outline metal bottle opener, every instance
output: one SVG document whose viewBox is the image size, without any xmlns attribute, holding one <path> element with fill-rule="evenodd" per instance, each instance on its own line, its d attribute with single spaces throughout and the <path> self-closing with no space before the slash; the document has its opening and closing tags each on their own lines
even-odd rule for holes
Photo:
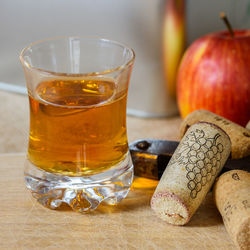
<svg viewBox="0 0 250 250">
<path fill-rule="evenodd" d="M 136 176 L 148 178 L 158 180 L 160 179 L 166 167 L 174 152 L 179 144 L 180 143 L 176 141 L 160 140 L 144 139 L 133 142 L 129 145 L 133 163 L 134 165 L 134 172 Z M 220 174 L 220 175 L 225 172 L 230 170 L 237 169 L 244 170 L 250 172 L 250 156 L 239 159 L 228 159 L 225 165 Z"/>
</svg>

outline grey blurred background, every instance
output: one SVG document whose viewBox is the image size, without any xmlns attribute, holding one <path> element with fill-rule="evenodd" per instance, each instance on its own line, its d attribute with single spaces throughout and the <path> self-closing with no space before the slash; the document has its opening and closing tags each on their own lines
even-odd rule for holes
<svg viewBox="0 0 250 250">
<path fill-rule="evenodd" d="M 162 7 L 165 0 L 44 0 L 40 1 L 28 0 L 0 0 L 0 83 L 14 84 L 20 86 L 25 86 L 25 80 L 18 57 L 21 50 L 31 42 L 54 36 L 76 35 L 97 36 L 119 41 L 133 48 L 136 53 L 136 60 L 130 84 L 128 104 L 129 113 L 140 116 L 170 116 L 177 112 L 176 105 L 168 96 L 165 91 L 161 61 L 161 39 L 162 19 L 164 12 Z M 234 28 L 250 28 L 249 14 L 250 10 L 250 1 L 246 0 L 187 0 L 187 12 L 186 17 L 188 45 L 197 38 L 209 32 L 225 29 L 224 24 L 219 19 L 219 14 L 222 10 L 226 12 Z"/>
</svg>

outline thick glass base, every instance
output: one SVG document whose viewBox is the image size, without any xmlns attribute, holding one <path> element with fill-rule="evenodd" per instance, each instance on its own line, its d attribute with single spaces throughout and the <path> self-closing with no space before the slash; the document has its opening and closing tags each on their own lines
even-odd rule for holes
<svg viewBox="0 0 250 250">
<path fill-rule="evenodd" d="M 60 207 L 64 203 L 68 204 L 72 209 L 81 212 L 86 212 L 90 210 L 94 210 L 102 202 L 113 205 L 119 202 L 127 196 L 133 179 L 133 166 L 129 153 L 124 160 L 110 170 L 96 175 L 79 177 L 74 177 L 56 174 L 47 172 L 36 167 L 28 160 L 26 160 L 24 173 L 25 175 L 25 180 L 27 188 L 31 190 L 33 197 L 44 206 L 53 209 Z"/>
</svg>

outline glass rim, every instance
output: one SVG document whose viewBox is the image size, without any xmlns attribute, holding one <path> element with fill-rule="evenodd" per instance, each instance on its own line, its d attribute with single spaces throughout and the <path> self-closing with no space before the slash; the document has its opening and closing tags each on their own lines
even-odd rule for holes
<svg viewBox="0 0 250 250">
<path fill-rule="evenodd" d="M 118 42 L 117 41 L 99 37 L 97 36 L 55 36 L 57 37 L 53 37 L 40 40 L 31 43 L 24 48 L 22 50 L 20 53 L 19 58 L 23 66 L 27 67 L 29 69 L 36 71 L 53 75 L 58 76 L 64 76 L 83 77 L 103 75 L 104 75 L 117 71 L 119 71 L 129 66 L 134 63 L 135 57 L 135 53 L 133 49 L 129 47 L 122 43 Z M 51 71 L 47 70 L 37 67 L 31 66 L 31 64 L 24 59 L 24 55 L 27 50 L 31 48 L 35 45 L 40 44 L 47 41 L 53 41 L 57 40 L 70 39 L 70 38 L 79 39 L 93 40 L 112 44 L 117 45 L 126 49 L 130 52 L 131 56 L 131 58 L 124 63 L 117 67 L 112 68 L 107 70 L 85 73 L 67 73 Z"/>
</svg>

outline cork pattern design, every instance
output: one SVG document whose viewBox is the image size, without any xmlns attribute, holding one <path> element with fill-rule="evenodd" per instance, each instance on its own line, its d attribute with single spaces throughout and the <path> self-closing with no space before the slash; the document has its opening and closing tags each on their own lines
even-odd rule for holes
<svg viewBox="0 0 250 250">
<path fill-rule="evenodd" d="M 169 164 L 172 165 L 176 163 L 183 165 L 187 171 L 186 176 L 188 180 L 187 186 L 190 191 L 190 198 L 195 199 L 198 193 L 202 190 L 202 187 L 206 185 L 212 178 L 212 177 L 216 175 L 219 170 L 221 166 L 221 155 L 223 151 L 223 145 L 219 142 L 218 138 L 221 137 L 219 133 L 215 134 L 212 138 L 207 137 L 204 130 L 200 129 L 197 129 L 189 133 L 184 139 L 183 137 L 182 147 L 178 147 L 176 152 L 172 158 Z"/>
</svg>

